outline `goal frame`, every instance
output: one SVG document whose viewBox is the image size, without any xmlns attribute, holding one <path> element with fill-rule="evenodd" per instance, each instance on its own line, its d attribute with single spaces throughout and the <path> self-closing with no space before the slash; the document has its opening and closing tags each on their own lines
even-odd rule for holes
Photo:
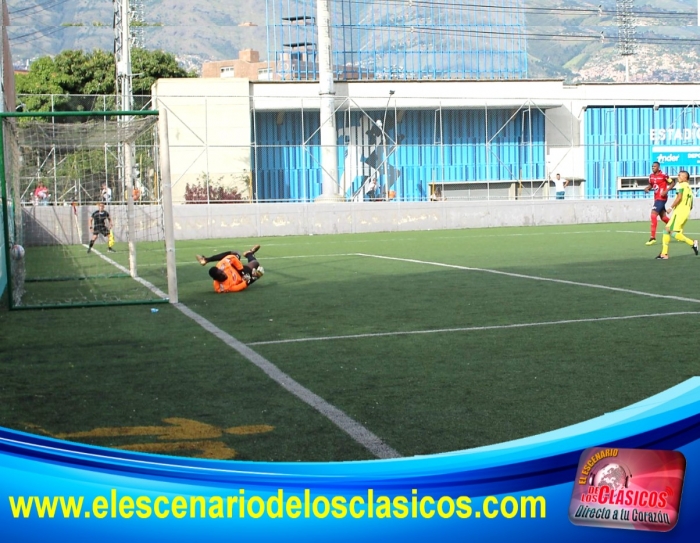
<svg viewBox="0 0 700 543">
<path fill-rule="evenodd" d="M 140 110 L 136 111 L 74 111 L 46 112 L 0 112 L 0 199 L 2 204 L 3 228 L 3 239 L 9 309 L 42 309 L 62 307 L 75 307 L 164 303 L 178 303 L 178 295 L 174 235 L 174 228 L 167 117 L 167 112 L 158 110 Z M 146 285 L 159 299 L 142 301 L 116 300 L 110 302 L 82 303 L 66 305 L 56 304 L 33 306 L 18 305 L 14 302 L 11 248 L 14 240 L 10 239 L 11 234 L 10 223 L 15 217 L 10 217 L 10 206 L 8 201 L 10 197 L 6 170 L 5 119 L 10 118 L 38 118 L 77 117 L 111 118 L 116 117 L 139 117 L 143 116 L 158 116 L 158 156 L 160 172 L 161 204 L 163 211 L 163 224 L 168 292 L 164 293 L 156 287 L 151 288 L 137 275 L 135 263 L 135 253 L 130 261 L 130 268 L 129 272 L 133 279 Z M 131 175 L 126 175 L 125 179 L 128 187 L 127 216 L 131 222 L 133 218 L 132 180 Z M 129 240 L 129 252 L 133 253 L 133 242 Z M 121 142 L 128 148 L 130 142 Z"/>
</svg>

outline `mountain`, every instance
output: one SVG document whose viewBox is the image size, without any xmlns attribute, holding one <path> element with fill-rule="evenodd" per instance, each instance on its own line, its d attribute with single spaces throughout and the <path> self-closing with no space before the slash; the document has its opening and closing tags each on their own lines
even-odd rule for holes
<svg viewBox="0 0 700 543">
<path fill-rule="evenodd" d="M 203 61 L 237 58 L 239 49 L 254 48 L 264 53 L 266 49 L 265 10 L 264 1 L 206 0 L 198 3 L 187 0 L 140 0 L 143 9 L 143 25 L 138 27 L 142 33 L 144 46 L 149 49 L 161 49 L 175 54 L 185 68 L 200 70 Z M 96 48 L 113 51 L 114 37 L 113 25 L 114 11 L 113 2 L 108 0 L 30 0 L 36 7 L 27 7 L 28 0 L 7 0 L 10 21 L 9 34 L 14 66 L 25 68 L 32 59 L 47 55 L 54 55 L 65 49 L 92 50 Z M 255 26 L 238 26 L 251 23 Z"/>
<path fill-rule="evenodd" d="M 638 0 L 632 2 L 633 22 L 636 33 L 633 56 L 624 57 L 619 54 L 618 34 L 619 28 L 615 1 L 593 2 L 530 0 L 526 4 L 528 8 L 528 35 L 551 34 L 568 37 L 557 39 L 528 40 L 529 77 L 561 77 L 571 82 L 598 81 L 624 81 L 626 76 L 626 63 L 629 62 L 629 81 L 638 82 L 662 81 L 667 82 L 700 81 L 700 31 L 698 27 L 697 0 Z M 578 39 L 574 37 L 585 35 L 593 37 Z M 537 11 L 543 8 L 560 11 Z"/>
<path fill-rule="evenodd" d="M 529 76 L 533 78 L 562 78 L 570 82 L 595 81 L 657 81 L 698 81 L 700 70 L 700 30 L 697 25 L 697 0 L 637 0 L 632 2 L 633 23 L 636 34 L 635 54 L 629 57 L 620 57 L 617 38 L 619 29 L 616 8 L 619 2 L 611 0 L 589 2 L 573 0 L 527 0 L 522 3 L 525 13 L 528 38 Z M 173 52 L 185 68 L 200 71 L 203 61 L 236 58 L 240 49 L 253 48 L 266 57 L 267 43 L 265 3 L 261 0 L 208 0 L 201 2 L 186 0 L 140 0 L 143 10 L 141 30 L 145 47 Z M 113 49 L 113 2 L 106 0 L 6 0 L 10 14 L 10 41 L 15 67 L 26 67 L 33 58 L 55 54 L 66 49 Z M 351 0 L 370 6 L 383 0 Z M 464 4 L 484 5 L 483 1 L 475 0 Z"/>
</svg>

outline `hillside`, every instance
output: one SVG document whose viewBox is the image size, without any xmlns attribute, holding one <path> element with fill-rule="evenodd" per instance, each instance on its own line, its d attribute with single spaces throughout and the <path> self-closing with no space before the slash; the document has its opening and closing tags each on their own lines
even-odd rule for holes
<svg viewBox="0 0 700 543">
<path fill-rule="evenodd" d="M 529 40 L 529 77 L 561 77 L 570 82 L 597 81 L 624 81 L 626 76 L 625 58 L 619 55 L 617 36 L 616 1 L 592 2 L 529 0 L 526 5 L 532 8 L 551 8 L 563 10 L 555 14 L 528 12 L 528 34 L 547 34 L 561 36 L 591 35 L 598 38 Z M 635 82 L 668 81 L 700 81 L 700 30 L 697 26 L 697 4 L 695 0 L 658 0 L 652 1 L 636 0 L 634 4 L 636 31 L 636 53 L 629 57 L 629 80 Z M 601 14 L 595 13 L 599 5 L 604 9 Z M 680 16 L 674 14 L 689 12 L 693 14 Z M 693 41 L 681 42 L 680 38 Z"/>
<path fill-rule="evenodd" d="M 618 55 L 615 1 L 527 0 L 525 4 L 528 38 L 529 76 L 533 78 L 562 78 L 570 82 L 589 81 L 623 81 L 626 76 L 625 58 Z M 251 47 L 266 55 L 265 3 L 261 0 L 253 1 L 208 0 L 197 3 L 186 0 L 143 0 L 145 10 L 144 45 L 150 49 L 162 49 L 175 54 L 185 68 L 199 70 L 203 61 L 236 58 L 240 49 Z M 27 7 L 28 0 L 8 0 L 11 23 L 9 31 L 15 66 L 26 66 L 30 59 L 70 49 L 113 49 L 113 3 L 108 0 L 75 0 L 53 3 L 37 3 L 35 8 Z M 633 3 L 636 14 L 637 52 L 629 58 L 629 81 L 698 81 L 700 76 L 700 31 L 697 26 L 697 0 L 639 0 Z M 238 26 L 251 21 L 255 26 Z M 678 42 L 680 37 L 693 41 Z M 691 15 L 676 16 L 679 12 Z"/>
<path fill-rule="evenodd" d="M 160 49 L 174 53 L 185 68 L 199 70 L 203 61 L 238 57 L 238 50 L 251 47 L 264 52 L 266 48 L 264 1 L 247 1 L 208 0 L 198 3 L 187 0 L 143 0 L 145 11 L 143 33 L 145 48 Z M 73 0 L 46 5 L 45 9 L 26 9 L 27 0 L 8 0 L 11 25 L 9 30 L 14 65 L 24 68 L 31 59 L 67 49 L 103 49 L 109 51 L 113 50 L 113 3 L 108 0 Z M 258 26 L 237 26 L 250 21 Z M 29 0 L 38 4 L 39 0 Z"/>
</svg>

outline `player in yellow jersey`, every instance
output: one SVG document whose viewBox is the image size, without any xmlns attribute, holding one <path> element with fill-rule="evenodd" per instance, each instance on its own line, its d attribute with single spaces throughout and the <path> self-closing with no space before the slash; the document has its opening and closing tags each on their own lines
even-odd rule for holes
<svg viewBox="0 0 700 543">
<path fill-rule="evenodd" d="M 664 260 L 669 259 L 668 254 L 669 244 L 672 237 L 678 241 L 682 241 L 691 246 L 695 254 L 698 255 L 698 240 L 692 240 L 683 235 L 683 228 L 688 219 L 693 206 L 693 192 L 689 184 L 689 173 L 683 170 L 678 173 L 678 183 L 675 188 L 677 192 L 675 199 L 671 206 L 673 214 L 670 220 L 666 225 L 663 239 L 662 252 L 655 258 Z"/>
</svg>

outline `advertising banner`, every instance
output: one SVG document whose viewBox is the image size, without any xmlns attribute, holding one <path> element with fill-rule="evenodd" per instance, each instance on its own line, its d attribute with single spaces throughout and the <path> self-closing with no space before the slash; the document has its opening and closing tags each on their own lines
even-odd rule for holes
<svg viewBox="0 0 700 543">
<path fill-rule="evenodd" d="M 659 162 L 661 166 L 672 167 L 687 167 L 700 166 L 700 146 L 653 146 L 651 154 L 651 162 Z"/>
</svg>

